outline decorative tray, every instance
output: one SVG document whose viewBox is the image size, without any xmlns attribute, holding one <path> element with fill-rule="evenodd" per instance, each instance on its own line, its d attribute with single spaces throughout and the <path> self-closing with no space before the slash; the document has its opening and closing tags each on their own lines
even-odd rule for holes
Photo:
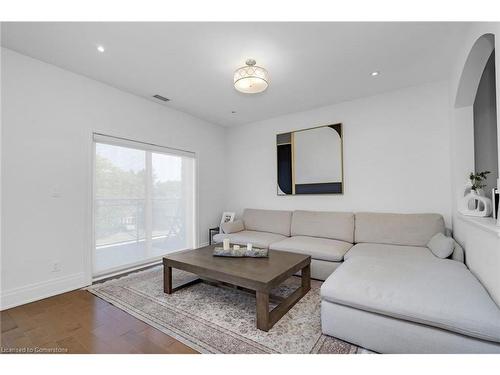
<svg viewBox="0 0 500 375">
<path fill-rule="evenodd" d="M 246 247 L 242 247 L 236 250 L 232 248 L 225 250 L 221 247 L 215 247 L 213 253 L 214 256 L 225 257 L 244 257 L 263 258 L 268 257 L 268 249 L 253 248 L 249 251 Z"/>
</svg>

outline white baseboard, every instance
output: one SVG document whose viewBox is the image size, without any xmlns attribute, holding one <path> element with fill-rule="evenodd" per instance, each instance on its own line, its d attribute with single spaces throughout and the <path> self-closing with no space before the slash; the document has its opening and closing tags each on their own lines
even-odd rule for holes
<svg viewBox="0 0 500 375">
<path fill-rule="evenodd" d="M 28 285 L 13 289 L 0 292 L 0 311 L 46 298 L 59 294 L 84 287 L 89 285 L 84 272 L 66 276 Z M 207 241 L 206 243 L 200 244 L 199 247 L 209 246 Z"/>
<path fill-rule="evenodd" d="M 44 281 L 9 290 L 2 291 L 0 297 L 0 310 L 3 310 L 21 305 L 49 297 L 87 286 L 84 272 Z"/>
</svg>

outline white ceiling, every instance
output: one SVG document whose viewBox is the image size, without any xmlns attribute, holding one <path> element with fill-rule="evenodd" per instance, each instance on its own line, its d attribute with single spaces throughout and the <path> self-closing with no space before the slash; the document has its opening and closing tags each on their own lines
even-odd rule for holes
<svg viewBox="0 0 500 375">
<path fill-rule="evenodd" d="M 155 93 L 172 99 L 164 105 L 183 111 L 212 122 L 227 126 L 246 123 L 427 82 L 448 79 L 455 52 L 469 24 L 464 23 L 207 23 L 2 23 L 2 46 L 150 99 Z M 245 63 L 246 58 L 253 58 L 270 72 L 270 87 L 265 93 L 252 95 L 241 94 L 232 87 L 233 71 Z M 100 43 L 107 49 L 101 54 L 95 49 Z M 371 71 L 381 71 L 378 77 L 371 77 Z"/>
</svg>

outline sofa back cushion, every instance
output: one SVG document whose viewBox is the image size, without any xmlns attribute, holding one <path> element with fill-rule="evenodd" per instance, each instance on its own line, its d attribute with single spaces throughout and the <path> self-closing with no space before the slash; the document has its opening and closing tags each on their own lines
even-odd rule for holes
<svg viewBox="0 0 500 375">
<path fill-rule="evenodd" d="M 355 213 L 355 237 L 354 239 L 356 243 L 375 243 L 390 244 L 412 246 L 426 246 L 430 239 L 437 233 L 445 233 L 444 218 L 438 214 L 404 214 L 382 213 Z"/>
<path fill-rule="evenodd" d="M 354 214 L 346 212 L 331 212 L 309 211 L 294 211 L 292 216 L 291 233 L 292 236 L 305 236 L 318 237 L 341 240 L 351 243 L 354 243 Z"/>
<path fill-rule="evenodd" d="M 245 209 L 243 215 L 244 226 L 246 230 L 267 232 L 279 234 L 286 236 L 290 236 L 290 229 L 292 212 L 290 211 L 267 210 L 259 209 Z"/>
</svg>

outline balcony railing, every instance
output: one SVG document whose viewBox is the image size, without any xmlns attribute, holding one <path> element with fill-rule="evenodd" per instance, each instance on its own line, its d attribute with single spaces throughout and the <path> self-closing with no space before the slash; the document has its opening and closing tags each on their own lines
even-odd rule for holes
<svg viewBox="0 0 500 375">
<path fill-rule="evenodd" d="M 102 248 L 129 243 L 146 241 L 147 232 L 146 221 L 150 222 L 151 240 L 174 238 L 178 240 L 185 235 L 185 221 L 180 199 L 162 198 L 156 198 L 152 200 L 152 217 L 147 220 L 146 215 L 146 200 L 141 198 L 95 198 L 95 228 L 96 248 Z"/>
</svg>

